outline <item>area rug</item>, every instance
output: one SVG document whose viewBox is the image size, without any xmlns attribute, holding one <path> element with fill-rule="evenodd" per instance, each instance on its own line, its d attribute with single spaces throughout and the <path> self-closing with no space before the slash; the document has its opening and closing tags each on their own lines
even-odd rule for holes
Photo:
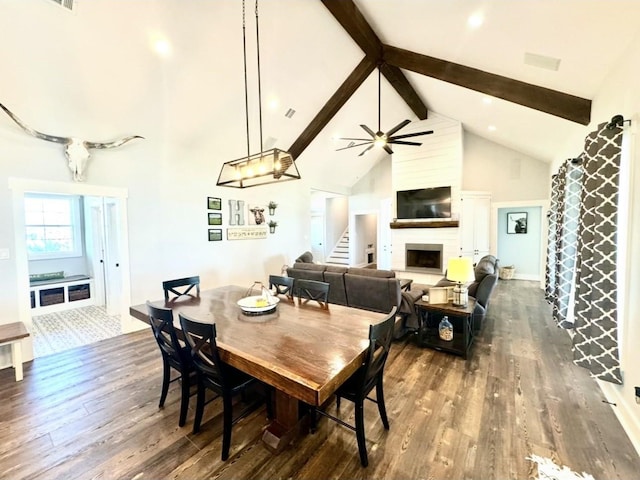
<svg viewBox="0 0 640 480">
<path fill-rule="evenodd" d="M 107 315 L 104 307 L 96 306 L 89 306 L 80 308 L 37 316 L 33 316 L 33 326 L 32 330 L 34 353 L 34 357 L 37 358 L 99 341 L 122 334 L 119 317 Z"/>
<path fill-rule="evenodd" d="M 537 456 L 538 455 L 532 455 L 526 459 L 538 464 L 538 475 L 537 480 L 595 480 L 593 476 L 584 472 L 580 473 L 576 473 L 566 466 L 557 466 L 551 459 Z"/>
</svg>

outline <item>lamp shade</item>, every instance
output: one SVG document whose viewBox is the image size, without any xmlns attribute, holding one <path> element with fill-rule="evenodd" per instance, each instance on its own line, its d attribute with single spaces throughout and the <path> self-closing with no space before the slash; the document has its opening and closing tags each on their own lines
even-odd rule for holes
<svg viewBox="0 0 640 480">
<path fill-rule="evenodd" d="M 465 283 L 474 280 L 474 275 L 472 262 L 471 258 L 457 257 L 455 258 L 450 258 L 448 262 L 447 275 L 447 279 L 459 283 Z"/>
</svg>

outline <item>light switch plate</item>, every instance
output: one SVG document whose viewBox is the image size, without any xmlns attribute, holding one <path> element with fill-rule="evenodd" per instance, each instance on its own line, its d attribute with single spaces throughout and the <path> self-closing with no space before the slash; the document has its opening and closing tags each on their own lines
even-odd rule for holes
<svg viewBox="0 0 640 480">
<path fill-rule="evenodd" d="M 0 260 L 5 260 L 10 258 L 10 253 L 8 248 L 0 248 Z"/>
</svg>

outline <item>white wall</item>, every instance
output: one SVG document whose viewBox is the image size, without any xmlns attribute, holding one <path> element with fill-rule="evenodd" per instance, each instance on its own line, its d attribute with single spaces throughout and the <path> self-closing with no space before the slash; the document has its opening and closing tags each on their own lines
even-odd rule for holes
<svg viewBox="0 0 640 480">
<path fill-rule="evenodd" d="M 201 41 L 209 45 L 220 44 L 214 25 L 181 34 L 189 45 L 174 44 L 174 49 L 186 48 L 182 55 L 162 60 L 149 47 L 147 33 L 139 24 L 142 17 L 150 32 L 172 30 L 171 11 L 158 11 L 153 1 L 125 2 L 118 5 L 118 28 L 104 18 L 113 18 L 113 2 L 80 2 L 78 12 L 73 14 L 43 0 L 25 0 L 3 3 L 0 24 L 4 44 L 15 47 L 0 49 L 0 63 L 10 75 L 0 75 L 1 101 L 30 126 L 46 133 L 65 136 L 75 135 L 93 141 L 109 141 L 132 133 L 146 137 L 110 150 L 95 150 L 87 168 L 87 184 L 127 189 L 132 304 L 161 297 L 161 280 L 199 273 L 204 289 L 231 283 L 249 286 L 254 280 L 264 280 L 308 248 L 310 185 L 307 179 L 245 190 L 215 187 L 222 162 L 243 156 L 245 144 L 228 141 L 243 124 L 241 108 L 231 108 L 216 87 L 227 81 L 229 65 L 210 62 L 204 69 L 200 57 L 188 54 Z M 0 261 L 0 324 L 20 320 L 20 300 L 28 301 L 28 293 L 18 288 L 12 194 L 8 186 L 10 177 L 65 182 L 72 180 L 60 145 L 30 137 L 0 111 L 0 224 L 0 248 L 9 248 L 10 259 Z M 208 242 L 206 197 L 222 197 L 223 231 L 228 227 L 228 200 L 235 199 L 266 205 L 271 199 L 279 204 L 274 217 L 280 226 L 264 240 L 226 241 Z M 8 348 L 0 349 L 0 366 L 9 364 Z M 299 166 L 304 179 L 304 165 Z"/>
<path fill-rule="evenodd" d="M 549 164 L 511 149 L 507 148 L 468 132 L 464 132 L 464 144 L 462 188 L 469 191 L 486 191 L 491 192 L 492 202 L 497 202 L 545 199 L 549 197 Z"/>
</svg>

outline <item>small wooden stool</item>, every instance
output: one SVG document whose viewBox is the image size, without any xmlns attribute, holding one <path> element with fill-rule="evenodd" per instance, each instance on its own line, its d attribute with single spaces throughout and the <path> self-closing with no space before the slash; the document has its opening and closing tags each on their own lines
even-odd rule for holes
<svg viewBox="0 0 640 480">
<path fill-rule="evenodd" d="M 15 322 L 13 323 L 0 325 L 0 346 L 7 345 L 11 345 L 12 357 L 12 365 L 15 369 L 15 377 L 16 381 L 21 381 L 23 377 L 22 351 L 21 344 L 22 339 L 27 337 L 30 335 L 23 322 Z"/>
</svg>

